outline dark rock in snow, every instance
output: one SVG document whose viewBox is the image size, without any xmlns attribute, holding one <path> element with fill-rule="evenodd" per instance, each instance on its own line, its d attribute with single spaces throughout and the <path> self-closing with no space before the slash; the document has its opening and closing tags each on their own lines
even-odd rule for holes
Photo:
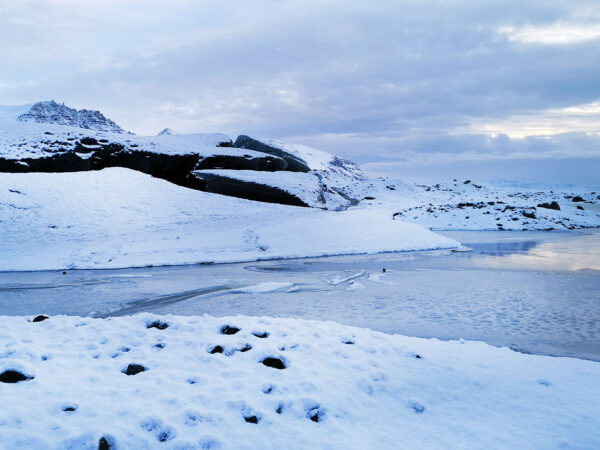
<svg viewBox="0 0 600 450">
<path fill-rule="evenodd" d="M 542 208 L 556 210 L 561 210 L 559 204 L 555 201 L 551 202 L 553 203 L 542 203 L 537 205 L 538 208 Z"/>
<path fill-rule="evenodd" d="M 168 323 L 158 320 L 156 321 L 154 321 L 147 324 L 147 329 L 153 328 L 157 328 L 159 330 L 164 330 L 169 327 Z"/>
<path fill-rule="evenodd" d="M 123 373 L 129 376 L 135 375 L 139 373 L 143 372 L 147 370 L 144 366 L 137 364 L 129 364 L 126 370 L 123 371 Z"/>
<path fill-rule="evenodd" d="M 251 415 L 253 416 L 248 416 L 244 417 L 245 421 L 248 423 L 257 424 L 259 423 L 259 418 L 255 415 Z"/>
<path fill-rule="evenodd" d="M 580 210 L 584 210 L 584 209 L 581 205 L 577 205 L 577 209 Z"/>
<path fill-rule="evenodd" d="M 534 212 L 523 211 L 522 213 L 524 217 L 532 219 L 536 219 L 536 216 Z"/>
<path fill-rule="evenodd" d="M 39 315 L 32 319 L 32 322 L 36 322 L 35 323 L 44 321 L 45 320 L 49 319 L 49 317 L 45 315 Z"/>
<path fill-rule="evenodd" d="M 210 355 L 211 354 L 223 353 L 224 350 L 222 346 L 218 345 L 217 345 L 210 351 Z"/>
<path fill-rule="evenodd" d="M 572 201 L 575 202 L 584 202 L 584 199 L 580 196 L 576 196 L 572 198 Z"/>
<path fill-rule="evenodd" d="M 233 335 L 240 331 L 240 329 L 236 327 L 232 327 L 228 325 L 224 325 L 220 330 L 221 334 L 228 335 Z"/>
<path fill-rule="evenodd" d="M 284 363 L 281 359 L 272 357 L 267 357 L 261 361 L 263 365 L 273 368 L 281 370 L 286 368 L 285 364 Z"/>
<path fill-rule="evenodd" d="M 110 450 L 111 446 L 105 437 L 101 437 L 99 440 L 98 445 L 98 450 Z"/>
<path fill-rule="evenodd" d="M 265 331 L 263 332 L 255 332 L 251 333 L 256 337 L 259 338 L 267 338 L 269 335 L 269 333 Z"/>
<path fill-rule="evenodd" d="M 26 375 L 18 371 L 14 370 L 6 370 L 0 374 L 0 382 L 5 383 L 16 383 L 30 380 L 34 378 L 33 376 Z"/>
</svg>

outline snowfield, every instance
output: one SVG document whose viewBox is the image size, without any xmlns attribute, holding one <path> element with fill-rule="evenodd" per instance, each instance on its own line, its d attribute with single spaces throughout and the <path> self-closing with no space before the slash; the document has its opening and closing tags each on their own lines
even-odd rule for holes
<svg viewBox="0 0 600 450">
<path fill-rule="evenodd" d="M 215 448 L 596 448 L 600 447 L 600 364 L 584 360 L 526 355 L 476 342 L 430 340 L 392 335 L 326 322 L 266 318 L 153 316 L 144 315 L 107 319 L 56 316 L 37 323 L 26 317 L 2 317 L 0 356 L 0 380 L 25 379 L 16 383 L 0 383 L 0 397 L 6 407 L 0 409 L 0 442 L 10 449 L 98 448 L 101 441 L 115 449 L 170 448 L 174 449 Z"/>
<path fill-rule="evenodd" d="M 98 171 L 67 173 L 10 173 L 0 175 L 0 270 L 36 270 L 74 268 L 111 268 L 156 265 L 236 262 L 266 259 L 421 250 L 460 247 L 459 243 L 415 225 L 392 220 L 392 212 L 377 208 L 348 210 L 339 212 L 256 202 L 192 190 L 129 169 L 111 168 Z"/>
</svg>

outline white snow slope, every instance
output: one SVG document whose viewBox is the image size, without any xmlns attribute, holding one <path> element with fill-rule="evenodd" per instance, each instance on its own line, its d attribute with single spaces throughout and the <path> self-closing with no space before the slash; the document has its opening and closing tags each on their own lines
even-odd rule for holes
<svg viewBox="0 0 600 450">
<path fill-rule="evenodd" d="M 0 447 L 14 449 L 96 449 L 102 437 L 113 449 L 276 448 L 459 448 L 540 448 L 600 448 L 600 363 L 576 359 L 526 355 L 476 342 L 430 340 L 392 335 L 327 322 L 247 317 L 159 317 L 146 314 L 105 320 L 59 315 L 35 324 L 24 317 L 3 317 L 0 333 L 0 373 L 11 369 L 33 379 L 12 384 L 0 383 Z M 279 359 L 287 367 L 280 370 L 260 363 L 268 357 Z M 147 370 L 130 376 L 124 373 L 130 364 L 139 364 Z M 241 329 L 236 334 L 224 335 L 219 331 L 226 325 Z M 166 329 L 147 328 L 155 320 L 169 325 Z M 224 353 L 209 353 L 219 345 Z"/>
<path fill-rule="evenodd" d="M 459 243 L 415 225 L 392 220 L 392 212 L 375 208 L 357 209 L 337 212 L 256 202 L 192 190 L 129 169 L 112 168 L 99 171 L 68 173 L 4 173 L 0 177 L 0 270 L 33 270 L 75 268 L 110 268 L 151 265 L 246 261 L 264 259 L 403 251 L 459 247 Z"/>
</svg>

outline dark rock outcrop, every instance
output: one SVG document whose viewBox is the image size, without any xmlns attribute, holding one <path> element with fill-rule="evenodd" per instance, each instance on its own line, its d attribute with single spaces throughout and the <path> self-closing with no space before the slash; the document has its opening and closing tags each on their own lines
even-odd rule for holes
<svg viewBox="0 0 600 450">
<path fill-rule="evenodd" d="M 245 135 L 239 135 L 234 144 L 234 147 L 239 148 L 249 149 L 273 155 L 283 159 L 287 162 L 288 166 L 287 170 L 297 172 L 309 172 L 310 168 L 307 163 L 303 160 L 281 149 L 271 146 Z"/>
<path fill-rule="evenodd" d="M 194 176 L 203 184 L 201 190 L 239 198 L 264 202 L 290 205 L 308 207 L 306 203 L 299 198 L 292 194 L 276 187 L 250 182 L 209 173 L 194 172 Z"/>
</svg>

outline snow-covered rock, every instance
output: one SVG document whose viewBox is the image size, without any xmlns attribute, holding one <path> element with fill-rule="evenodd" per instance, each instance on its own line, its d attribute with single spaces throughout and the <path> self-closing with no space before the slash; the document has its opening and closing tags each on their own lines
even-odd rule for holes
<svg viewBox="0 0 600 450">
<path fill-rule="evenodd" d="M 13 370 L 26 379 L 16 383 L 0 383 L 0 443 L 10 449 L 98 448 L 102 440 L 113 448 L 349 448 L 598 448 L 600 441 L 600 363 L 576 359 L 527 355 L 477 342 L 411 338 L 326 322 L 250 317 L 189 317 L 142 315 L 107 319 L 55 316 L 37 323 L 26 317 L 2 317 L 0 374 Z"/>
<path fill-rule="evenodd" d="M 47 123 L 100 131 L 104 131 L 121 134 L 128 133 L 112 121 L 107 118 L 99 111 L 83 109 L 77 110 L 51 100 L 36 103 L 25 113 L 18 116 L 17 120 L 23 122 L 27 122 L 31 121 L 39 123 Z"/>
</svg>

